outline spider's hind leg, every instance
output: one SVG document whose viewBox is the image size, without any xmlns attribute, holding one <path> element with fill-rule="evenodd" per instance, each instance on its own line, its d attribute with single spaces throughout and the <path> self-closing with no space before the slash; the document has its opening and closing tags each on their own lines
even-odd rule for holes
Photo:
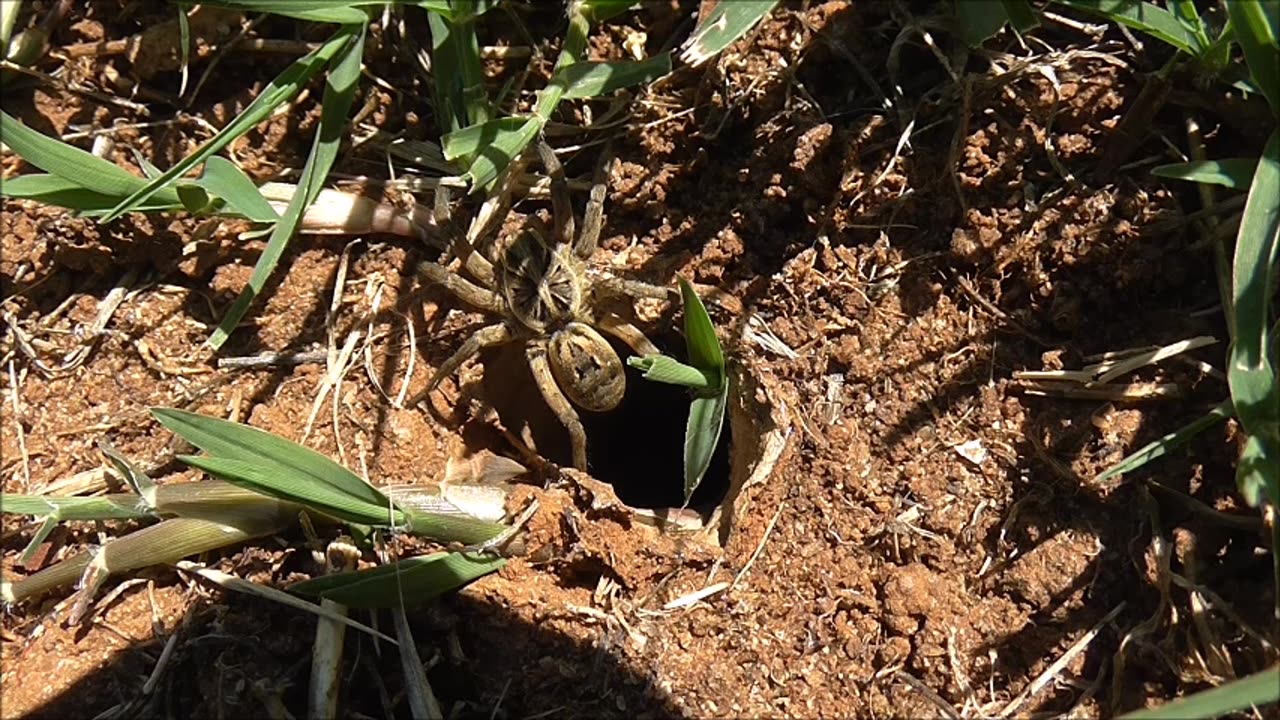
<svg viewBox="0 0 1280 720">
<path fill-rule="evenodd" d="M 574 467 L 585 473 L 587 469 L 586 454 L 586 436 L 585 429 L 578 414 L 559 387 L 550 368 L 547 345 L 545 341 L 529 343 L 526 349 L 526 357 L 537 386 L 546 402 L 566 428 L 570 436 Z"/>
</svg>

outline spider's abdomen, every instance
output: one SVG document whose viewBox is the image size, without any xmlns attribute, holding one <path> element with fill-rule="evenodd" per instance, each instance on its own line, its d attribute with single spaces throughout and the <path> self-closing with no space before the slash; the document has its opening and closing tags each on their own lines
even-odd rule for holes
<svg viewBox="0 0 1280 720">
<path fill-rule="evenodd" d="M 594 329 L 582 323 L 572 322 L 551 336 L 549 343 L 549 364 L 556 382 L 571 402 L 587 411 L 604 412 L 617 407 L 625 394 L 626 379 L 622 362 L 607 340 Z"/>
</svg>

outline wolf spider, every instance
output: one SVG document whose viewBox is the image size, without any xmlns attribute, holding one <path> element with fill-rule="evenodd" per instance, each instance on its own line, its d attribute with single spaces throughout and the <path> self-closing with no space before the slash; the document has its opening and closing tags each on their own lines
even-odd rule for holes
<svg viewBox="0 0 1280 720">
<path fill-rule="evenodd" d="M 641 356 L 659 352 L 638 327 L 602 307 L 604 299 L 641 297 L 671 299 L 672 289 L 607 276 L 588 267 L 588 259 L 594 254 L 602 225 L 606 187 L 600 163 L 584 214 L 580 232 L 575 233 L 576 223 L 563 167 L 546 141 L 538 140 L 534 148 L 551 181 L 552 229 L 536 215 L 529 215 L 520 233 L 504 246 L 499 244 L 490 260 L 454 231 L 454 245 L 470 280 L 435 262 L 421 262 L 418 270 L 431 283 L 440 285 L 466 304 L 498 320 L 475 331 L 437 370 L 419 399 L 483 349 L 513 342 L 523 342 L 528 365 L 541 395 L 570 434 L 574 467 L 586 471 L 586 433 L 575 406 L 590 412 L 604 412 L 617 408 L 626 391 L 625 366 L 601 331 L 620 340 Z M 447 200 L 437 201 L 437 213 L 448 226 Z"/>
</svg>

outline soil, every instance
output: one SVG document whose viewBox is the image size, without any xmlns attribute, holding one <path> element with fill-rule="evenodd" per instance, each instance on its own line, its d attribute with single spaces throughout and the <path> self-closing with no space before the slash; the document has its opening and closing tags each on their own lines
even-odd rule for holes
<svg viewBox="0 0 1280 720">
<path fill-rule="evenodd" d="M 634 279 L 667 286 L 679 275 L 738 296 L 743 313 L 713 309 L 735 364 L 786 425 L 778 465 L 739 502 L 724 543 L 651 528 L 627 508 L 679 505 L 684 401 L 633 376 L 623 408 L 589 422 L 592 477 L 531 460 L 512 443 L 523 432 L 551 463 L 568 464 L 568 445 L 516 352 L 492 352 L 443 383 L 425 410 L 392 404 L 406 381 L 410 397 L 483 319 L 418 280 L 414 267 L 439 253 L 417 239 L 386 235 L 297 237 L 261 299 L 217 355 L 202 344 L 246 282 L 266 240 L 240 240 L 241 225 L 135 214 L 105 225 L 30 203 L 5 200 L 0 278 L 6 327 L 0 447 L 5 492 L 35 492 L 106 465 L 96 443 L 104 439 L 166 483 L 195 477 L 172 459 L 178 444 L 146 412 L 167 405 L 247 422 L 311 446 L 384 485 L 441 478 L 448 461 L 485 449 L 529 464 L 512 504 L 539 499 L 524 542 L 532 550 L 497 573 L 410 614 L 430 681 L 449 717 L 689 717 L 1106 716 L 1184 695 L 1274 663 L 1276 598 L 1262 526 L 1234 491 L 1235 423 L 1212 427 L 1182 449 L 1112 482 L 1094 478 L 1130 451 L 1202 415 L 1229 392 L 1220 375 L 1226 341 L 1209 244 L 1187 217 L 1199 199 L 1148 174 L 1183 137 L 1183 107 L 1168 105 L 1118 159 L 1112 139 L 1162 52 L 1137 53 L 1121 34 L 1050 23 L 1030 46 L 1004 35 L 971 55 L 932 23 L 929 46 L 917 31 L 933 3 L 784 2 L 758 30 L 703 67 L 685 68 L 631 97 L 612 143 L 604 233 L 593 263 Z M 94 717 L 105 711 L 198 718 L 296 715 L 304 711 L 313 619 L 289 608 L 212 587 L 163 567 L 108 581 L 88 622 L 67 628 L 68 591 L 11 607 L 3 619 L 3 716 Z M 136 156 L 167 168 L 237 113 L 298 54 L 216 50 L 242 26 L 238 14 L 200 12 L 184 87 L 170 5 L 102 0 L 77 5 L 53 33 L 40 78 L 9 76 L 2 107 L 28 124 L 139 172 Z M 359 125 L 420 141 L 436 138 L 427 81 L 398 33 L 377 25 L 370 37 Z M 1092 355 L 1204 336 L 1219 342 L 1128 378 L 1173 387 L 1178 395 L 1097 400 L 1033 392 L 1014 372 L 1081 368 Z M 290 108 L 258 126 L 225 153 L 259 182 L 303 165 L 319 113 L 319 82 Z M 343 705 L 352 717 L 407 715 L 397 653 L 351 635 Z M 668 1 L 618 16 L 592 32 L 593 59 L 622 59 L 637 32 L 651 54 L 688 35 L 696 3 Z M 204 558 L 225 571 L 279 587 L 321 571 L 297 531 Z M 356 361 L 311 418 L 324 364 L 220 370 L 217 358 L 337 348 L 360 330 Z M 517 17 L 544 49 L 528 87 L 544 81 L 562 28 L 559 8 L 532 6 L 481 21 L 482 45 L 511 44 Z M 548 133 L 554 146 L 582 145 L 568 173 L 589 179 L 603 134 L 580 129 L 613 101 L 566 102 Z M 739 425 L 691 508 L 706 515 L 730 492 L 731 461 L 761 441 Z M 1238 135 L 1211 104 L 1198 108 L 1212 157 L 1257 154 L 1263 138 Z M 72 522 L 48 546 L 44 564 L 132 527 Z M 672 353 L 681 353 L 677 308 L 641 303 L 638 323 Z M 37 524 L 5 516 L 2 571 L 10 582 L 32 571 L 17 559 Z M 353 142 L 334 168 L 339 176 L 387 177 L 382 152 Z M 316 43 L 325 28 L 272 18 L 253 27 L 250 37 Z M 493 90 L 526 68 L 520 58 L 489 61 Z M 98 336 L 86 333 L 115 288 L 124 298 Z M 691 604 L 669 603 L 719 582 L 729 585 Z M 5 150 L 4 178 L 33 170 Z M 141 47 L 118 53 L 102 43 L 136 37 Z M 147 684 L 167 642 L 178 636 L 159 676 Z M 80 347 L 84 357 L 59 373 L 53 369 Z"/>
</svg>

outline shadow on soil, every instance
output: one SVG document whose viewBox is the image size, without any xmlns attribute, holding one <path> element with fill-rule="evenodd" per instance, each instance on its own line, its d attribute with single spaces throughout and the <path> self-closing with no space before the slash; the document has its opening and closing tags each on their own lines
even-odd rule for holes
<svg viewBox="0 0 1280 720">
<path fill-rule="evenodd" d="M 591 643 L 579 643 L 544 626 L 519 619 L 505 609 L 462 594 L 410 612 L 410 622 L 433 689 L 447 718 L 522 718 L 543 715 L 564 718 L 685 717 L 651 678 L 627 666 L 613 649 L 627 639 L 600 627 Z M 275 605 L 230 594 L 214 605 L 202 600 L 184 616 L 174 650 L 149 697 L 142 690 L 156 666 L 167 636 L 132 645 L 54 698 L 23 716 L 32 719 L 100 716 L 114 708 L 124 711 L 111 717 L 305 717 L 313 617 Z M 343 717 L 409 717 L 396 649 L 349 629 L 341 684 Z M 390 633 L 391 618 L 382 611 L 376 625 Z M 368 624 L 370 616 L 357 610 L 351 616 Z"/>
</svg>

